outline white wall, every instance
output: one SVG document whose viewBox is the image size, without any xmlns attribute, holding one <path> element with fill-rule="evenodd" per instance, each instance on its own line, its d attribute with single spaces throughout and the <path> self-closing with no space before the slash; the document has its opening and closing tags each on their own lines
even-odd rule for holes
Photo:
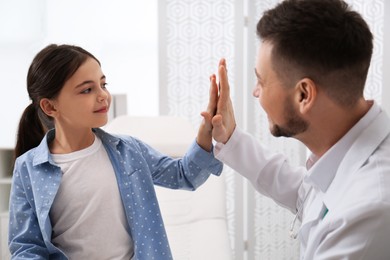
<svg viewBox="0 0 390 260">
<path fill-rule="evenodd" d="M 382 66 L 383 72 L 382 89 L 383 93 L 382 98 L 382 106 L 390 116 L 390 1 L 384 1 L 384 13 L 388 15 L 384 15 L 384 25 L 383 32 L 384 30 L 383 57 L 383 62 Z"/>
<path fill-rule="evenodd" d="M 63 43 L 79 45 L 92 53 L 100 60 L 109 85 L 109 90 L 113 93 L 127 93 L 127 101 L 128 115 L 158 115 L 157 36 L 157 0 L 139 1 L 115 0 L 111 1 L 105 0 L 86 1 L 70 0 L 65 1 L 55 0 L 0 0 L 0 71 L 2 98 L 0 105 L 0 147 L 14 147 L 17 125 L 22 112 L 29 102 L 26 86 L 26 77 L 28 68 L 35 54 L 49 43 Z"/>
</svg>

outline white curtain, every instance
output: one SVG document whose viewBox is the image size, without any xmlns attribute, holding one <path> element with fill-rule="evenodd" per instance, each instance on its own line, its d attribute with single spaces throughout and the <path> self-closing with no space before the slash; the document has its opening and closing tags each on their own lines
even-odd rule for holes
<svg viewBox="0 0 390 260">
<path fill-rule="evenodd" d="M 264 10 L 271 8 L 277 4 L 279 0 L 160 0 L 159 5 L 159 70 L 160 114 L 187 117 L 197 126 L 201 119 L 199 113 L 205 109 L 208 100 L 209 74 L 215 73 L 219 59 L 224 56 L 228 62 L 228 71 L 237 122 L 240 127 L 251 133 L 263 143 L 272 149 L 287 154 L 291 163 L 297 165 L 303 165 L 306 159 L 306 148 L 293 139 L 275 138 L 269 134 L 267 118 L 257 102 L 251 95 L 255 80 L 253 70 L 258 42 L 255 33 L 255 26 Z M 254 191 L 252 187 L 236 173 L 225 168 L 227 188 L 226 197 L 229 234 L 235 259 L 299 259 L 299 246 L 297 241 L 289 238 L 288 231 L 293 215 L 270 200 Z M 384 0 L 348 0 L 356 10 L 362 14 L 368 23 L 375 37 L 373 59 L 367 82 L 365 94 L 367 98 L 374 99 L 389 109 L 390 91 L 383 89 L 384 81 L 390 82 L 389 76 L 384 73 L 384 53 L 389 57 L 389 49 L 384 50 L 384 15 L 385 9 Z M 390 15 L 390 8 L 386 5 L 388 16 Z"/>
</svg>

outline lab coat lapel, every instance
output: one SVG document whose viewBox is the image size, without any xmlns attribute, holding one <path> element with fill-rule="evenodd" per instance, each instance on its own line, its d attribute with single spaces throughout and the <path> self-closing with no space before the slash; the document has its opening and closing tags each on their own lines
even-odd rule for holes
<svg viewBox="0 0 390 260">
<path fill-rule="evenodd" d="M 301 225 L 298 235 L 300 238 L 301 242 L 305 243 L 306 245 L 309 236 L 311 227 L 321 218 L 321 213 L 323 210 L 323 202 L 322 204 L 323 198 L 322 193 L 317 195 L 315 198 L 310 200 L 310 204 L 309 208 Z M 313 193 L 310 195 L 314 195 L 313 191 L 310 191 Z"/>
<path fill-rule="evenodd" d="M 344 186 L 349 182 L 345 181 L 362 166 L 383 141 L 390 133 L 390 121 L 386 113 L 383 110 L 366 129 L 362 133 L 356 140 L 343 159 L 339 167 L 334 180 L 328 189 L 324 198 L 325 205 L 329 205 L 330 209 L 337 206 L 339 196 L 342 196 L 346 187 Z"/>
<path fill-rule="evenodd" d="M 353 144 L 342 160 L 338 168 L 334 179 L 325 193 L 317 193 L 316 197 L 309 200 L 310 205 L 306 213 L 298 234 L 302 243 L 306 244 L 309 238 L 311 228 L 323 218 L 324 206 L 331 212 L 333 208 L 337 206 L 338 200 L 343 193 L 347 182 L 346 181 L 350 174 L 357 171 L 377 148 L 380 144 L 390 133 L 390 121 L 386 113 L 383 110 L 362 133 Z"/>
</svg>

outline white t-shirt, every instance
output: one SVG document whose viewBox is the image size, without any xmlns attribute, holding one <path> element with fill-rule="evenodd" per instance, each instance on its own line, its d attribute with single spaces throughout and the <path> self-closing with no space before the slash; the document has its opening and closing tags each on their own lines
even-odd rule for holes
<svg viewBox="0 0 390 260">
<path fill-rule="evenodd" d="M 59 248 L 71 259 L 130 259 L 133 255 L 133 245 L 120 196 L 114 171 L 106 151 L 100 139 L 96 137 L 94 142 L 89 148 L 67 154 L 52 154 L 54 162 L 62 169 L 63 175 L 59 189 L 50 212 L 50 217 L 53 229 L 52 234 L 52 243 Z"/>
</svg>

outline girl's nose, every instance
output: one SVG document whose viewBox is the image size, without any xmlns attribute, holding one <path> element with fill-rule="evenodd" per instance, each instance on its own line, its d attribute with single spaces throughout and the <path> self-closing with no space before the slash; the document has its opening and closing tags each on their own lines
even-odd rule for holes
<svg viewBox="0 0 390 260">
<path fill-rule="evenodd" d="M 98 95 L 98 101 L 100 102 L 105 101 L 108 97 L 109 96 L 108 92 L 102 89 L 101 89 Z"/>
</svg>

